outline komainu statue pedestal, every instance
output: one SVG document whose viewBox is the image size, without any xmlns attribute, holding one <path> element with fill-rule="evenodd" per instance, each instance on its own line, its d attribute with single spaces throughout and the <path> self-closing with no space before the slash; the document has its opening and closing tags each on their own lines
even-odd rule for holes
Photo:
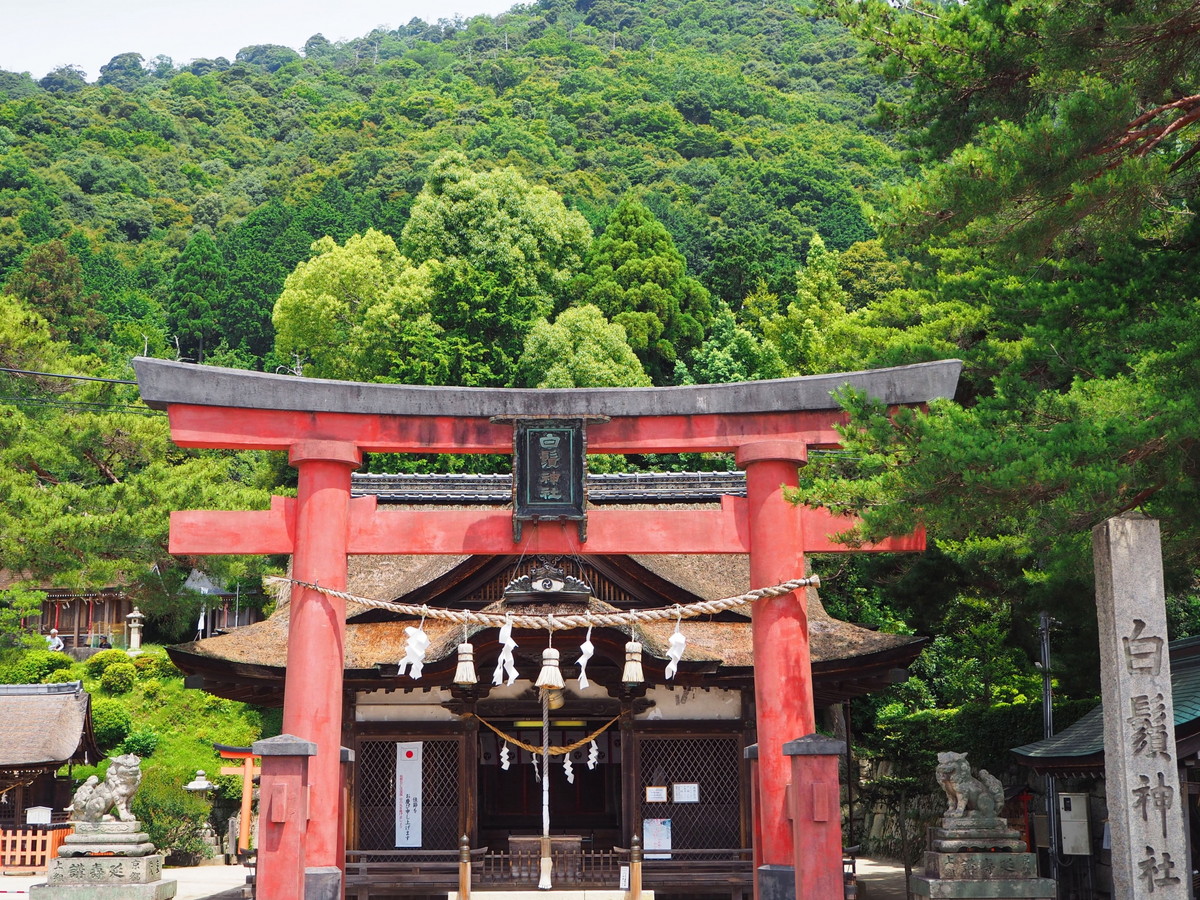
<svg viewBox="0 0 1200 900">
<path fill-rule="evenodd" d="M 912 892 L 916 897 L 941 898 L 986 898 L 990 900 L 1052 900 L 1056 895 L 1055 882 L 1038 876 L 1035 854 L 1026 852 L 1026 845 L 998 814 L 1003 803 L 1003 791 L 998 781 L 984 770 L 973 776 L 964 754 L 940 753 L 937 771 L 938 780 L 946 791 L 950 804 L 940 826 L 930 829 L 930 848 L 925 854 L 923 874 L 913 877 Z"/>
<path fill-rule="evenodd" d="M 48 869 L 46 883 L 31 885 L 29 892 L 30 900 L 170 900 L 177 893 L 177 881 L 162 879 L 163 859 L 128 806 L 141 781 L 140 760 L 136 755 L 128 754 L 112 758 L 103 783 L 94 775 L 77 790 L 72 803 L 74 832 L 65 839 Z"/>
<path fill-rule="evenodd" d="M 169 900 L 176 895 L 177 882 L 162 880 L 163 856 L 155 851 L 140 823 L 135 820 L 127 822 L 75 822 L 75 831 L 60 847 L 58 857 L 52 860 L 48 869 L 46 883 L 30 887 L 30 900 Z"/>
<path fill-rule="evenodd" d="M 931 849 L 924 854 L 924 873 L 913 878 L 912 892 L 916 897 L 943 898 L 986 898 L 990 900 L 1052 900 L 1056 895 L 1054 881 L 1038 877 L 1036 855 L 1025 851 L 1025 844 L 1001 818 L 960 820 L 944 818 L 941 827 L 931 828 Z"/>
</svg>

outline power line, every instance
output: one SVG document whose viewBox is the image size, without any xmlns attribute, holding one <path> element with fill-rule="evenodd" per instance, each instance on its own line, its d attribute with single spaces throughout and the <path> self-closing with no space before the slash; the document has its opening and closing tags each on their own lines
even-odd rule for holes
<svg viewBox="0 0 1200 900">
<path fill-rule="evenodd" d="M 63 408 L 71 408 L 125 411 L 142 415 L 162 416 L 166 414 L 160 411 L 124 404 L 112 404 L 90 403 L 78 401 L 59 401 L 33 397 L 0 396 L 0 402 L 10 402 L 18 405 L 23 404 L 36 404 L 52 406 Z"/>
<path fill-rule="evenodd" d="M 98 377 L 45 372 L 5 367 L 0 367 L 0 372 L 58 378 L 99 382 L 130 385 L 137 385 L 137 380 L 123 380 Z"/>
</svg>

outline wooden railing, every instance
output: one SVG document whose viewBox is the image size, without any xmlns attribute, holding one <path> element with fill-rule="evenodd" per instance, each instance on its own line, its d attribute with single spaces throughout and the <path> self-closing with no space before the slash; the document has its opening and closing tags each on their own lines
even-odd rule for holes
<svg viewBox="0 0 1200 900">
<path fill-rule="evenodd" d="M 374 894 L 426 894 L 431 892 L 461 890 L 467 874 L 471 888 L 537 887 L 540 876 L 540 849 L 493 851 L 484 848 L 439 851 L 415 850 L 362 850 L 346 852 L 346 897 L 355 900 L 366 900 Z M 636 845 L 632 853 L 629 849 L 579 850 L 551 847 L 552 877 L 553 888 L 618 888 L 622 866 L 631 866 L 628 897 L 637 900 L 642 889 L 677 892 L 726 893 L 735 898 L 749 895 L 753 885 L 752 856 L 749 849 L 711 849 L 671 850 L 669 859 L 646 859 L 641 863 L 642 852 Z M 470 861 L 464 874 L 461 863 L 465 854 Z"/>
<path fill-rule="evenodd" d="M 747 895 L 753 889 L 753 873 L 752 850 L 744 849 L 672 849 L 667 859 L 653 857 L 666 854 L 647 850 L 642 868 L 642 886 L 649 890 L 678 892 L 682 888 L 708 893 L 728 892 L 732 898 Z"/>
<path fill-rule="evenodd" d="M 552 882 L 554 886 L 567 885 L 575 887 L 610 887 L 617 885 L 621 865 L 628 863 L 628 851 L 620 849 L 593 851 L 571 850 L 551 847 Z M 537 886 L 540 875 L 540 851 L 532 849 L 511 851 L 490 851 L 485 855 L 478 883 L 484 886 Z"/>
<path fill-rule="evenodd" d="M 71 825 L 59 825 L 23 826 L 12 828 L 0 829 L 0 867 L 5 872 L 23 872 L 45 870 L 67 836 L 74 831 Z"/>
<path fill-rule="evenodd" d="M 460 850 L 433 851 L 429 850 L 347 850 L 345 871 L 346 897 L 366 900 L 372 893 L 399 894 L 422 894 L 460 890 L 463 880 L 460 876 Z M 469 883 L 477 883 L 487 848 L 468 850 Z"/>
</svg>

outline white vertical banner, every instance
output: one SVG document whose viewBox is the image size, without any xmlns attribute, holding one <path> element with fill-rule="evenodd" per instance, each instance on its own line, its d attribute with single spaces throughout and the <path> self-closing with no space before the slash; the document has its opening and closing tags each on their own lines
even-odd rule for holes
<svg viewBox="0 0 1200 900">
<path fill-rule="evenodd" d="M 396 746 L 395 787 L 395 847 L 400 848 L 420 848 L 422 844 L 422 772 L 423 744 L 419 742 L 397 742 Z"/>
</svg>

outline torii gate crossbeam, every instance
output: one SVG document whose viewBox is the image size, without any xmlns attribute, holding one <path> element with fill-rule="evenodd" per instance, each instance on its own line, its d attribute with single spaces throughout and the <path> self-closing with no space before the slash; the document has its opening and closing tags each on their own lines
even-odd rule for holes
<svg viewBox="0 0 1200 900">
<path fill-rule="evenodd" d="M 836 426 L 846 420 L 833 395 L 849 385 L 894 408 L 952 396 L 962 364 L 956 360 L 861 372 L 747 383 L 666 388 L 543 390 L 476 389 L 333 382 L 137 358 L 134 362 L 144 402 L 169 413 L 172 437 L 180 446 L 287 450 L 299 477 L 296 499 L 276 498 L 268 511 L 183 511 L 172 514 L 170 552 L 182 555 L 292 553 L 294 577 L 338 590 L 346 586 L 348 554 L 675 553 L 749 553 L 752 587 L 764 587 L 804 575 L 804 553 L 848 550 L 830 539 L 854 522 L 785 501 L 780 486 L 795 486 L 810 449 L 838 446 Z M 377 509 L 373 498 L 350 499 L 350 475 L 364 452 L 511 453 L 512 426 L 495 420 L 522 417 L 605 417 L 587 429 L 588 453 L 733 452 L 747 474 L 747 498 L 727 498 L 716 511 L 591 509 L 586 544 L 560 523 L 530 524 L 520 545 L 513 541 L 510 516 L 490 510 L 391 511 Z M 344 864 L 340 803 L 344 602 L 299 586 L 293 591 L 287 657 L 304 668 L 285 683 L 284 731 L 297 739 L 264 750 L 262 779 L 269 806 L 259 862 L 259 897 L 286 900 L 302 895 L 306 872 L 327 875 Z M 758 756 L 755 833 L 756 885 L 766 876 L 799 898 L 840 896 L 840 822 L 811 786 L 819 816 L 791 817 L 815 803 L 788 798 L 793 766 L 783 748 L 815 730 L 806 614 L 796 593 L 759 603 L 753 619 Z M 283 744 L 302 754 L 315 753 L 308 765 L 271 771 Z M 918 533 L 856 550 L 921 550 L 925 543 Z"/>
</svg>

